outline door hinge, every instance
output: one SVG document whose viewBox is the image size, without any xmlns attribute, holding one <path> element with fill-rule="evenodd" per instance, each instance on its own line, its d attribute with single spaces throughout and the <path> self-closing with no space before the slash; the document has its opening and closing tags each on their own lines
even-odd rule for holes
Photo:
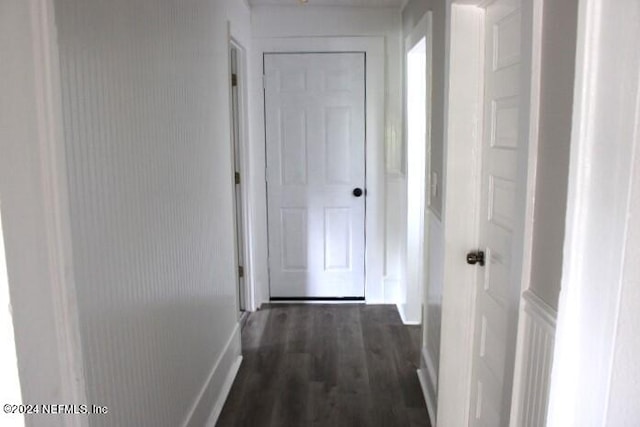
<svg viewBox="0 0 640 427">
<path fill-rule="evenodd" d="M 263 89 L 266 89 L 266 80 L 267 82 L 266 76 L 267 75 L 263 74 L 262 79 Z"/>
<path fill-rule="evenodd" d="M 238 85 L 238 81 L 237 74 L 233 73 L 231 76 L 231 83 L 233 87 L 236 87 Z"/>
<path fill-rule="evenodd" d="M 238 272 L 239 278 L 243 278 L 244 276 L 244 270 L 243 266 L 238 266 Z"/>
<path fill-rule="evenodd" d="M 240 178 L 240 174 L 239 172 L 235 172 L 235 184 L 240 184 L 241 180 Z"/>
</svg>

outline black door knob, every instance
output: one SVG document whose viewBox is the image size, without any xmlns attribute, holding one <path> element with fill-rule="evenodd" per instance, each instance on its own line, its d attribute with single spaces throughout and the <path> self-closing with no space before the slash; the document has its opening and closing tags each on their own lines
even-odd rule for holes
<svg viewBox="0 0 640 427">
<path fill-rule="evenodd" d="M 485 262 L 485 255 L 483 251 L 479 250 L 477 251 L 473 251 L 468 253 L 466 257 L 467 263 L 471 265 L 479 264 L 480 266 L 484 266 Z"/>
<path fill-rule="evenodd" d="M 363 190 L 360 188 L 355 188 L 352 193 L 356 197 L 361 197 L 363 194 Z"/>
</svg>

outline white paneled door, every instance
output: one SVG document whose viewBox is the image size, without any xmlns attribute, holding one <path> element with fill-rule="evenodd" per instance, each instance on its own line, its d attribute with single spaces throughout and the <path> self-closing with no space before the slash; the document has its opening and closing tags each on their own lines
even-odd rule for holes
<svg viewBox="0 0 640 427">
<path fill-rule="evenodd" d="M 479 229 L 479 246 L 484 255 L 484 265 L 477 259 L 478 275 L 476 301 L 470 425 L 491 427 L 508 426 L 509 419 L 517 329 L 517 315 L 521 289 L 523 234 L 525 210 L 529 123 L 529 96 L 531 35 L 525 29 L 530 27 L 531 15 L 524 7 L 529 0 L 496 0 L 487 6 L 485 16 L 484 130 L 482 152 L 481 197 Z M 523 24 L 528 20 L 529 26 Z"/>
<path fill-rule="evenodd" d="M 270 292 L 271 298 L 364 298 L 365 219 L 365 53 L 281 53 L 264 55 L 265 91 L 265 124 L 266 130 Z"/>
</svg>

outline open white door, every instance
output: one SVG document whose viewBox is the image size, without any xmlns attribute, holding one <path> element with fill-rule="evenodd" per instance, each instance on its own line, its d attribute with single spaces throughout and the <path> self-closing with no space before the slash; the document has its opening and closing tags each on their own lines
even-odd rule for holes
<svg viewBox="0 0 640 427">
<path fill-rule="evenodd" d="M 477 288 L 475 310 L 471 397 L 470 425 L 493 427 L 509 425 L 509 420 L 517 328 L 518 304 L 520 299 L 523 250 L 524 222 L 526 212 L 527 170 L 529 137 L 531 56 L 531 9 L 527 3 L 531 0 L 497 0 L 487 5 L 485 13 L 484 96 L 484 124 L 483 128 L 479 232 L 479 251 L 468 254 L 468 263 L 478 265 Z"/>
<path fill-rule="evenodd" d="M 364 298 L 365 219 L 365 53 L 283 53 L 264 55 L 265 91 L 265 122 L 266 132 L 270 291 L 271 299 L 303 298 L 307 299 Z"/>
</svg>

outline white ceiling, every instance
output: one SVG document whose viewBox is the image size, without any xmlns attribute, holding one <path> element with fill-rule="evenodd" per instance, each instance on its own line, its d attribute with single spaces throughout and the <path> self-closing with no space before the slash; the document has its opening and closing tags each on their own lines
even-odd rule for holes
<svg viewBox="0 0 640 427">
<path fill-rule="evenodd" d="M 405 0 L 308 0 L 308 5 L 319 6 L 339 6 L 372 7 L 401 7 Z M 281 6 L 291 6 L 300 5 L 299 0 L 249 0 L 250 6 L 276 5 Z"/>
</svg>

